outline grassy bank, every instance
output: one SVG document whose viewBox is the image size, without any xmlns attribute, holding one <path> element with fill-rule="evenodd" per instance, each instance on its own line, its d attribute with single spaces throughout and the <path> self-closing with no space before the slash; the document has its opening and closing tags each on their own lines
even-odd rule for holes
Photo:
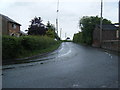
<svg viewBox="0 0 120 90">
<path fill-rule="evenodd" d="M 9 60 L 17 58 L 20 58 L 27 57 L 35 55 L 44 53 L 52 51 L 58 48 L 60 44 L 60 42 L 56 41 L 53 39 L 46 36 L 29 36 L 15 37 L 7 36 L 3 36 L 2 39 L 2 57 L 3 61 L 5 60 Z"/>
</svg>

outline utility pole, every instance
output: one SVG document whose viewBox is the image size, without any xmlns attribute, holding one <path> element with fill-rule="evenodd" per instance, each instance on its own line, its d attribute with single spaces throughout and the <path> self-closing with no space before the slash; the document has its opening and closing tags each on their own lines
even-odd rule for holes
<svg viewBox="0 0 120 90">
<path fill-rule="evenodd" d="M 65 33 L 65 38 L 66 40 L 67 33 Z"/>
<path fill-rule="evenodd" d="M 60 30 L 60 38 L 61 40 L 62 29 L 61 27 Z"/>
<path fill-rule="evenodd" d="M 101 13 L 100 26 L 100 48 L 102 45 L 102 24 L 103 16 L 102 18 L 103 6 L 103 0 L 101 0 Z"/>
<path fill-rule="evenodd" d="M 120 0 L 119 1 L 119 14 L 118 12 L 119 16 L 118 14 L 119 18 L 119 28 L 120 26 Z"/>
<path fill-rule="evenodd" d="M 119 0 L 118 11 L 118 17 L 119 19 L 118 24 L 119 22 L 118 26 L 119 24 L 118 33 L 117 31 L 118 36 L 117 37 L 119 41 L 120 35 L 119 36 L 120 28 L 120 0 Z"/>
<path fill-rule="evenodd" d="M 120 0 L 119 0 L 118 5 L 118 25 L 117 23 L 118 27 L 118 30 L 116 32 L 116 37 L 118 41 L 120 37 L 119 33 L 120 31 Z"/>
<path fill-rule="evenodd" d="M 58 19 L 59 7 L 59 0 L 58 0 L 57 5 L 57 9 L 56 14 L 57 12 L 56 23 L 56 30 L 58 36 Z"/>
</svg>

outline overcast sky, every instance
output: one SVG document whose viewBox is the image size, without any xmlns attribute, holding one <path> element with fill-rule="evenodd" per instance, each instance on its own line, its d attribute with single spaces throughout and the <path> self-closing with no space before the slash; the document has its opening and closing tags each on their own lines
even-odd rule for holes
<svg viewBox="0 0 120 90">
<path fill-rule="evenodd" d="M 57 2 L 58 0 L 0 0 L 0 13 L 5 15 L 9 17 L 22 25 L 21 28 L 22 31 L 26 30 L 30 24 L 30 22 L 28 22 L 36 16 L 42 18 L 44 24 L 46 24 L 48 20 L 49 21 L 53 24 L 55 25 L 56 15 Z M 82 18 L 84 16 L 96 16 L 96 15 L 100 16 L 100 2 L 101 0 L 59 0 L 59 30 L 59 32 L 61 27 L 62 29 L 62 39 L 66 38 L 65 37 L 65 33 L 67 33 L 67 36 L 71 38 L 72 40 L 73 35 L 79 31 L 80 31 L 78 24 L 81 17 Z M 112 21 L 113 23 L 117 23 L 118 21 L 118 1 L 120 0 L 103 0 L 104 1 L 103 6 L 103 17 L 108 19 Z"/>
</svg>

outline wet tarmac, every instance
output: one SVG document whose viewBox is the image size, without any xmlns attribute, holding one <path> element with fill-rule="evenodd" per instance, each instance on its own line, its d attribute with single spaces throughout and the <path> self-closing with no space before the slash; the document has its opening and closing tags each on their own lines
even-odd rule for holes
<svg viewBox="0 0 120 90">
<path fill-rule="evenodd" d="M 96 48 L 94 48 L 87 46 L 78 45 L 74 43 L 70 42 L 65 42 L 61 44 L 61 45 L 58 49 L 51 53 L 41 56 L 41 55 L 36 57 L 25 60 L 25 62 L 31 62 L 29 63 L 16 64 L 8 65 L 3 66 L 3 76 L 2 74 L 3 80 L 3 88 L 117 88 L 118 86 L 118 56 L 109 52 L 109 51 Z"/>
</svg>

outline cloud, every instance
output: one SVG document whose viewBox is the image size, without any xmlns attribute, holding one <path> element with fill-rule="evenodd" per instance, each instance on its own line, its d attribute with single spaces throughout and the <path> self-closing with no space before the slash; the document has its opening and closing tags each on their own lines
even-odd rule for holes
<svg viewBox="0 0 120 90">
<path fill-rule="evenodd" d="M 58 0 L 1 0 L 1 2 L 57 2 Z M 61 2 L 100 2 L 102 0 L 59 0 L 60 3 Z M 103 2 L 118 2 L 118 0 L 103 0 Z"/>
<path fill-rule="evenodd" d="M 0 7 L 0 12 L 3 14 L 8 16 L 16 21 L 21 24 L 22 24 L 21 29 L 23 31 L 27 29 L 30 23 L 29 21 L 35 17 L 35 16 L 39 16 L 43 19 L 43 23 L 46 24 L 48 20 L 53 24 L 55 25 L 55 21 L 57 16 L 56 12 L 57 4 L 57 0 L 1 0 Z M 59 6 L 59 31 L 61 27 L 62 29 L 62 38 L 66 37 L 65 36 L 65 34 L 66 32 L 68 36 L 72 38 L 74 34 L 80 30 L 78 26 L 79 19 L 83 17 L 84 16 L 96 16 L 96 15 L 100 16 L 100 2 L 101 0 L 58 0 L 60 1 Z M 103 14 L 104 18 L 110 19 L 111 21 L 116 22 L 118 21 L 118 0 L 103 0 L 104 1 L 103 6 Z"/>
</svg>

